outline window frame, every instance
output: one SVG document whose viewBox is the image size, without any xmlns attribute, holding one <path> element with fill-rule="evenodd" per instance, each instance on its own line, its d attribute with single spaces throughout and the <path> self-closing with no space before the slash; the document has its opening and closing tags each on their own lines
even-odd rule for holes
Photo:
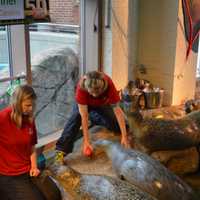
<svg viewBox="0 0 200 200">
<path fill-rule="evenodd" d="M 99 13 L 95 14 L 97 9 L 98 4 L 98 0 L 90 1 L 92 0 L 81 0 L 80 3 L 80 64 L 79 68 L 80 72 L 80 75 L 90 70 L 98 70 L 98 31 L 94 31 L 94 23 L 97 23 L 98 19 L 98 14 Z M 27 83 L 31 84 L 32 82 L 31 64 L 30 47 L 30 36 L 29 29 L 28 25 L 23 25 L 22 34 L 18 35 L 16 34 L 14 28 L 10 27 L 15 25 L 8 25 L 9 33 L 7 32 L 9 39 L 8 47 L 9 51 L 9 67 L 10 73 L 9 77 L 3 78 L 0 77 L 0 82 L 11 81 L 20 78 L 26 78 Z M 38 139 L 38 146 L 44 145 L 51 142 L 56 140 L 61 135 L 61 131 L 56 131 L 48 135 Z M 15 76 L 15 71 L 14 67 L 16 62 L 17 64 L 19 59 L 22 59 L 24 63 L 26 71 L 25 75 Z M 16 48 L 19 44 L 15 42 L 20 38 L 24 44 L 19 46 L 20 52 L 23 45 L 24 51 L 23 55 L 17 56 Z M 90 49 L 90 52 L 87 50 Z M 93 18 L 96 17 L 96 19 Z"/>
<path fill-rule="evenodd" d="M 8 58 L 9 64 L 8 62 L 9 69 L 9 73 L 7 77 L 1 78 L 0 76 L 0 82 L 12 81 L 21 78 L 19 79 L 23 78 L 27 79 L 27 73 L 24 74 L 26 75 L 15 75 L 14 72 L 15 71 L 14 67 L 14 63 L 19 62 L 16 60 L 23 60 L 24 56 L 26 58 L 27 54 L 25 53 L 23 54 L 19 57 L 15 55 L 16 51 L 17 50 L 13 49 L 15 45 L 15 48 L 18 47 L 21 49 L 23 47 L 18 45 L 20 44 L 16 44 L 17 40 L 14 37 L 16 36 L 15 31 L 17 29 L 12 29 L 12 27 L 10 27 L 14 25 L 7 25 L 5 26 L 6 28 L 7 41 L 8 53 Z M 26 66 L 26 63 L 23 64 Z M 25 45 L 25 40 L 24 43 Z M 22 38 L 24 38 L 23 36 Z M 24 59 L 26 60 L 28 59 Z"/>
</svg>

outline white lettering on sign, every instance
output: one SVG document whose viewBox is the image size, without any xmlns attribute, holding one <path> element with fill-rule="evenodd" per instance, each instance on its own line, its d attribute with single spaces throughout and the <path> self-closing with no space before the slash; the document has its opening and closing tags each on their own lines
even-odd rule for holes
<svg viewBox="0 0 200 200">
<path fill-rule="evenodd" d="M 27 8 L 31 8 L 33 10 L 40 10 L 41 13 L 41 10 L 43 10 L 45 17 L 48 13 L 47 4 L 46 0 L 26 0 L 25 3 L 25 7 Z"/>
</svg>

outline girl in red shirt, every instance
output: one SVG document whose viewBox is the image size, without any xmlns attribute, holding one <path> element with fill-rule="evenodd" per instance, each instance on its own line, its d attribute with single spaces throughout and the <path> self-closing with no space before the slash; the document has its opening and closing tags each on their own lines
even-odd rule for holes
<svg viewBox="0 0 200 200">
<path fill-rule="evenodd" d="M 43 195 L 33 183 L 30 177 L 36 177 L 40 172 L 37 166 L 37 162 L 35 146 L 37 142 L 36 129 L 33 117 L 33 113 L 35 105 L 36 95 L 32 87 L 27 85 L 23 85 L 18 87 L 15 91 L 12 97 L 11 106 L 8 107 L 0 111 L 0 189 L 1 199 L 18 200 L 45 200 Z"/>
</svg>

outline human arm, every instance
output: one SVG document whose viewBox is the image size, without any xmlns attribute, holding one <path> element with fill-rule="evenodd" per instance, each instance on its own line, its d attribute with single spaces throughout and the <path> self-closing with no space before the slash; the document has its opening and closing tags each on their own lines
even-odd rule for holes
<svg viewBox="0 0 200 200">
<path fill-rule="evenodd" d="M 88 127 L 88 107 L 89 106 L 85 105 L 78 104 L 79 112 L 81 116 L 82 127 L 83 133 L 83 151 L 84 153 L 87 152 L 87 149 L 90 148 L 92 152 L 93 149 L 92 146 L 90 142 Z"/>
<path fill-rule="evenodd" d="M 122 110 L 118 104 L 117 104 L 113 106 L 113 110 L 117 119 L 121 132 L 121 143 L 124 147 L 128 148 L 129 146 L 128 137 L 126 129 L 125 120 L 125 116 Z"/>
<path fill-rule="evenodd" d="M 35 146 L 32 146 L 32 152 L 30 158 L 31 162 L 31 166 L 30 173 L 29 171 L 30 176 L 38 176 L 40 172 L 40 171 L 37 166 L 37 155 Z"/>
</svg>

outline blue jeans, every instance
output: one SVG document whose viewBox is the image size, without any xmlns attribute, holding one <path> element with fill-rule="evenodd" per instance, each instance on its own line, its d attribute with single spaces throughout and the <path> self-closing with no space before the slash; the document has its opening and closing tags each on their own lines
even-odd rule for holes
<svg viewBox="0 0 200 200">
<path fill-rule="evenodd" d="M 21 174 L 23 175 L 12 176 L 8 176 L 0 175 L 0 188 L 1 200 L 45 200 L 45 198 L 42 193 L 41 193 L 37 187 L 32 181 L 29 175 L 30 174 Z"/>
<path fill-rule="evenodd" d="M 56 144 L 56 150 L 62 151 L 66 153 L 66 154 L 71 153 L 73 149 L 73 145 L 75 141 L 81 125 L 81 117 L 78 109 L 78 105 L 76 104 L 75 104 L 72 109 L 72 113 L 65 126 L 61 136 L 58 140 Z M 94 107 L 88 106 L 89 117 L 91 121 L 92 125 L 99 125 L 103 126 L 112 131 L 116 132 L 120 132 L 120 128 L 117 121 L 116 117 L 111 106 L 109 105 L 105 105 L 107 106 L 102 106 Z"/>
</svg>

